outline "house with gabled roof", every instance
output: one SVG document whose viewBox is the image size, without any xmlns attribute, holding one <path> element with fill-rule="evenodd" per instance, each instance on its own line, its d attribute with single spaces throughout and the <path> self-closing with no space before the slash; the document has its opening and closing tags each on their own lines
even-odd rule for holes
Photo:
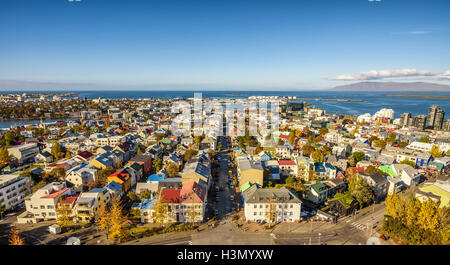
<svg viewBox="0 0 450 265">
<path fill-rule="evenodd" d="M 302 203 L 301 201 L 295 193 L 284 187 L 277 189 L 274 188 L 268 189 L 259 188 L 258 185 L 253 185 L 248 188 L 242 193 L 244 202 L 244 212 L 247 221 L 262 222 L 260 221 L 271 222 L 295 222 L 300 220 L 301 207 Z"/>
<path fill-rule="evenodd" d="M 67 187 L 65 182 L 52 182 L 41 188 L 31 195 L 25 198 L 26 211 L 18 216 L 18 223 L 28 223 L 30 222 L 35 223 L 39 221 L 52 220 L 56 220 L 57 217 L 56 208 L 57 203 L 60 197 L 68 195 L 68 196 L 75 195 L 73 189 Z"/>
</svg>

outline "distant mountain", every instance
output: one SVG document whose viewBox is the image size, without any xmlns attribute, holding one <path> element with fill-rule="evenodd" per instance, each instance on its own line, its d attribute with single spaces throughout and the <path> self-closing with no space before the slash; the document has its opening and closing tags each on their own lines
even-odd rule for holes
<svg viewBox="0 0 450 265">
<path fill-rule="evenodd" d="M 433 83 L 419 82 L 406 83 L 400 82 L 360 82 L 355 84 L 343 85 L 334 87 L 332 90 L 355 90 L 378 91 L 414 91 L 421 92 L 419 91 L 428 92 L 450 92 L 450 85 L 437 84 Z"/>
</svg>

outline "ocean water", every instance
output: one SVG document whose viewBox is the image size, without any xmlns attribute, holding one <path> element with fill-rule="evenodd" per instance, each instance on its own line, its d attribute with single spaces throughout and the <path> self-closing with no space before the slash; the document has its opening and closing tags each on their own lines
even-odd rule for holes
<svg viewBox="0 0 450 265">
<path fill-rule="evenodd" d="M 325 109 L 327 113 L 331 113 L 357 115 L 368 113 L 373 114 L 382 108 L 390 108 L 394 110 L 394 115 L 397 119 L 405 112 L 409 112 L 413 115 L 428 114 L 428 108 L 433 105 L 438 105 L 446 111 L 446 118 L 450 117 L 450 99 L 440 98 L 414 98 L 388 97 L 389 94 L 404 95 L 431 95 L 450 96 L 450 92 L 416 92 L 394 91 L 329 91 L 314 91 L 82 91 L 78 92 L 80 97 L 85 97 L 90 99 L 102 96 L 106 98 L 175 98 L 180 97 L 184 98 L 193 97 L 195 92 L 202 93 L 202 97 L 217 98 L 221 98 L 225 97 L 232 98 L 247 98 L 250 96 L 295 96 L 299 98 L 340 99 L 354 99 L 363 100 L 363 102 L 344 102 L 322 101 L 308 100 L 307 102 L 319 108 Z"/>
<path fill-rule="evenodd" d="M 113 99 L 126 98 L 132 98 L 136 99 L 141 98 L 186 98 L 193 97 L 195 92 L 202 93 L 202 97 L 217 98 L 246 98 L 250 96 L 295 96 L 299 98 L 338 99 L 354 99 L 363 100 L 363 102 L 342 102 L 324 101 L 308 100 L 307 102 L 319 108 L 324 109 L 329 113 L 356 115 L 367 113 L 373 114 L 382 108 L 389 108 L 394 110 L 394 117 L 399 118 L 404 112 L 409 112 L 414 116 L 428 113 L 428 108 L 433 105 L 438 105 L 446 111 L 446 119 L 450 118 L 450 99 L 440 98 L 422 98 L 388 97 L 389 94 L 402 95 L 431 95 L 450 96 L 450 92 L 416 92 L 394 91 L 326 91 L 322 90 L 310 91 L 239 91 L 232 90 L 226 91 L 167 91 L 144 90 L 132 91 L 128 90 L 94 91 L 38 91 L 42 93 L 69 92 L 77 93 L 81 97 L 85 97 L 91 99 L 102 97 Z M 10 127 L 4 122 L 0 122 L 0 127 Z M 14 92 L 0 92 L 3 94 Z"/>
</svg>

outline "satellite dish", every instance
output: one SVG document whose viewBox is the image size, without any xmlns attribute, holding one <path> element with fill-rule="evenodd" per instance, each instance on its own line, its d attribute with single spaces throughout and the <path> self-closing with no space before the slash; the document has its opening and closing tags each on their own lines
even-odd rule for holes
<svg viewBox="0 0 450 265">
<path fill-rule="evenodd" d="M 71 237 L 69 238 L 68 239 L 66 245 L 81 245 L 81 242 L 79 238 L 75 237 Z"/>
<path fill-rule="evenodd" d="M 367 245 L 381 245 L 381 242 L 379 238 L 375 237 L 370 237 L 367 241 Z"/>
</svg>

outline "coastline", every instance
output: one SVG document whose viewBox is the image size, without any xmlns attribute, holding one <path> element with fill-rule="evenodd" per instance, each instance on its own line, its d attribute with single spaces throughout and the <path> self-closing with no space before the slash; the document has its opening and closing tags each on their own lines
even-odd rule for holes
<svg viewBox="0 0 450 265">
<path fill-rule="evenodd" d="M 387 95 L 385 96 L 392 97 L 403 97 L 420 98 L 449 98 L 450 100 L 450 96 L 446 96 L 432 95 Z"/>
</svg>

